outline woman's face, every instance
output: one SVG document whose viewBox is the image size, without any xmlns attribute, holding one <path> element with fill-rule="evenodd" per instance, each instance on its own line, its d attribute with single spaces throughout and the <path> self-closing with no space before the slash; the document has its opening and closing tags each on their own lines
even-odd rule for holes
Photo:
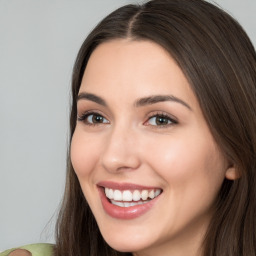
<svg viewBox="0 0 256 256">
<path fill-rule="evenodd" d="M 212 214 L 212 207 L 226 174 L 228 165 L 215 142 L 208 128 L 197 101 L 186 79 L 181 70 L 167 52 L 157 44 L 147 41 L 133 41 L 122 39 L 101 44 L 91 55 L 83 77 L 77 103 L 78 119 L 71 146 L 71 160 L 85 197 L 89 204 L 104 238 L 110 246 L 120 251 L 143 252 L 147 255 L 170 255 L 177 250 L 181 250 L 185 253 L 180 255 L 193 255 L 197 251 Z"/>
</svg>

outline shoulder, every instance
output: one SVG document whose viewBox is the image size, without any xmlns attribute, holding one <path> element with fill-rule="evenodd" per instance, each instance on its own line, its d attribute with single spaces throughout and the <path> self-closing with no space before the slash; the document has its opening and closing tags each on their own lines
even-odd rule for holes
<svg viewBox="0 0 256 256">
<path fill-rule="evenodd" d="M 54 246 L 52 244 L 40 243 L 38 244 L 32 244 L 11 249 L 5 251 L 1 253 L 0 252 L 0 256 L 53 256 L 53 250 Z"/>
</svg>

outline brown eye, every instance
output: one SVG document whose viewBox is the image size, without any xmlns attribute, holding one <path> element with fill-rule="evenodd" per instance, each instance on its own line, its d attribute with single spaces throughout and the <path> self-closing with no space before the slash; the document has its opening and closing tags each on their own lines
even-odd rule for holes
<svg viewBox="0 0 256 256">
<path fill-rule="evenodd" d="M 108 123 L 108 120 L 106 119 L 102 116 L 98 114 L 89 114 L 85 119 L 88 123 L 95 124 Z"/>
<path fill-rule="evenodd" d="M 92 125 L 102 124 L 109 123 L 109 121 L 101 115 L 97 113 L 87 113 L 80 117 L 78 115 L 78 121 L 83 121 L 85 124 Z"/>
<path fill-rule="evenodd" d="M 157 125 L 166 125 L 170 123 L 170 122 L 171 121 L 164 117 L 159 117 L 161 116 L 157 117 L 156 116 L 156 121 L 155 121 Z"/>
<path fill-rule="evenodd" d="M 91 115 L 91 117 L 90 118 L 92 123 L 104 123 L 104 118 L 102 116 L 98 115 Z M 86 118 L 89 119 L 89 118 L 90 117 Z"/>
<path fill-rule="evenodd" d="M 173 124 L 176 124 L 177 122 L 169 117 L 168 116 L 160 115 L 156 115 L 149 118 L 148 123 L 149 125 L 156 126 L 165 126 Z"/>
</svg>

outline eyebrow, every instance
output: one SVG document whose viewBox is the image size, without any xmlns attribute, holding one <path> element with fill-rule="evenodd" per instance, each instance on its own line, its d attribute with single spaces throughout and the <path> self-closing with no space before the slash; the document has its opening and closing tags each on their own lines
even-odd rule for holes
<svg viewBox="0 0 256 256">
<path fill-rule="evenodd" d="M 187 103 L 180 99 L 172 95 L 152 95 L 154 96 L 145 97 L 140 99 L 135 102 L 135 106 L 137 107 L 141 107 L 142 106 L 156 104 L 156 103 L 169 101 L 174 102 L 181 104 L 190 110 L 192 110 L 192 109 Z"/>
<path fill-rule="evenodd" d="M 190 110 L 192 110 L 192 109 L 187 103 L 180 99 L 172 95 L 154 95 L 152 96 L 144 97 L 137 100 L 136 101 L 134 105 L 136 106 L 134 107 L 140 107 L 148 105 L 156 104 L 157 103 L 169 101 L 174 102 L 181 104 Z M 79 94 L 77 98 L 77 101 L 82 100 L 82 99 L 92 101 L 103 106 L 107 106 L 107 104 L 105 100 L 98 96 L 97 96 L 94 94 L 82 92 L 82 93 Z"/>
<path fill-rule="evenodd" d="M 89 100 L 99 104 L 103 106 L 107 106 L 106 102 L 105 101 L 105 100 L 100 97 L 90 93 L 86 93 L 82 92 L 84 93 L 80 93 L 77 98 L 77 102 L 78 101 L 82 99 Z"/>
</svg>

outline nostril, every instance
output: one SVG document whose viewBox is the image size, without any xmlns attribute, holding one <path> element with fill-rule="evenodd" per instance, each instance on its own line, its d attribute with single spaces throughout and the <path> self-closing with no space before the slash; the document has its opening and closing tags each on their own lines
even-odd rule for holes
<svg viewBox="0 0 256 256">
<path fill-rule="evenodd" d="M 135 147 L 130 144 L 132 143 L 125 139 L 123 139 L 124 136 L 116 132 L 116 133 L 112 134 L 112 136 L 106 144 L 101 151 L 100 161 L 102 166 L 104 167 L 104 169 L 112 173 L 120 172 L 124 172 L 136 170 L 140 165 L 140 158 L 138 153 Z"/>
</svg>

